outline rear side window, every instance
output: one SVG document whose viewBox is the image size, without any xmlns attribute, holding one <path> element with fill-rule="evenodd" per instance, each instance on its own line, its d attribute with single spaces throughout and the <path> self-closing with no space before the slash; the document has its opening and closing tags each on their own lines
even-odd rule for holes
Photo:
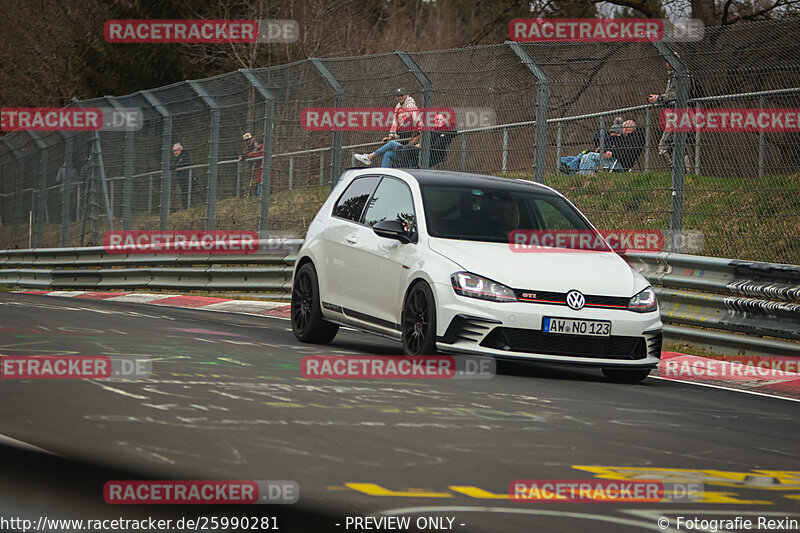
<svg viewBox="0 0 800 533">
<path fill-rule="evenodd" d="M 347 188 L 337 202 L 333 210 L 333 216 L 359 222 L 365 206 L 376 186 L 380 178 L 376 176 L 369 176 L 355 179 Z"/>
</svg>

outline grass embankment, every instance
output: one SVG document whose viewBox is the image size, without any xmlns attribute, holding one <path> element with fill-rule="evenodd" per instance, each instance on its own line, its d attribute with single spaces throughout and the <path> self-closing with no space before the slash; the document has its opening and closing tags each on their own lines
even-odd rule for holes
<svg viewBox="0 0 800 533">
<path fill-rule="evenodd" d="M 685 181 L 683 228 L 688 232 L 701 232 L 705 237 L 702 255 L 796 264 L 800 264 L 800 174 L 786 176 L 772 176 L 759 179 L 734 179 L 689 175 Z M 602 173 L 590 175 L 547 174 L 546 183 L 563 193 L 601 229 L 669 229 L 670 174 L 655 172 L 635 173 Z M 315 213 L 328 195 L 329 186 L 324 185 L 272 192 L 270 200 L 269 229 L 272 234 L 302 236 Z M 256 229 L 260 210 L 260 198 L 224 198 L 216 204 L 215 229 Z M 168 230 L 201 229 L 205 227 L 206 207 L 202 205 L 186 210 L 178 210 L 169 215 Z M 129 227 L 133 230 L 156 229 L 160 226 L 157 208 L 154 213 L 135 213 Z M 54 220 L 44 228 L 44 246 L 59 246 L 61 231 L 60 224 Z M 2 226 L 0 230 L 0 248 L 12 247 L 12 226 Z M 70 246 L 80 245 L 81 223 L 73 223 L 70 228 Z M 102 235 L 109 228 L 104 216 L 97 222 L 100 242 L 90 243 L 87 236 L 83 245 L 102 244 Z M 512 178 L 530 179 L 530 173 L 510 172 L 497 174 Z M 21 247 L 27 247 L 28 227 L 21 227 Z M 122 228 L 122 221 L 115 218 L 115 229 Z"/>
</svg>

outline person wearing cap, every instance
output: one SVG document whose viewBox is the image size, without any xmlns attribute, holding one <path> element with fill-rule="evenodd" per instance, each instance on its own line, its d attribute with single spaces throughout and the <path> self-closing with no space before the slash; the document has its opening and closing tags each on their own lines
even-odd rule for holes
<svg viewBox="0 0 800 533">
<path fill-rule="evenodd" d="M 396 89 L 395 94 L 396 102 L 392 124 L 388 136 L 383 138 L 383 142 L 394 140 L 399 138 L 406 139 L 410 137 L 413 131 L 419 130 L 421 125 L 421 121 L 415 101 L 403 87 Z M 401 131 L 398 133 L 398 126 Z"/>
<path fill-rule="evenodd" d="M 239 156 L 239 162 L 250 158 L 258 158 L 263 156 L 263 143 L 259 145 L 256 141 L 255 137 L 248 132 L 243 135 L 243 139 L 247 142 L 245 154 Z M 256 196 L 260 196 L 261 192 L 262 175 L 263 159 L 256 164 L 255 174 L 256 192 Z M 248 186 L 248 196 L 252 187 L 253 181 L 251 176 L 251 180 Z"/>
</svg>

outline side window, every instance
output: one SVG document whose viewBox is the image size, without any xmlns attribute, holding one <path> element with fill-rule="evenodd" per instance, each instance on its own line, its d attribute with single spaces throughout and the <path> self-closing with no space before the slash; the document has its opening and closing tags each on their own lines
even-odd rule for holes
<svg viewBox="0 0 800 533">
<path fill-rule="evenodd" d="M 337 202 L 333 210 L 333 216 L 339 217 L 358 222 L 361 218 L 365 206 L 380 178 L 376 176 L 369 176 L 355 179 L 346 189 Z"/>
<path fill-rule="evenodd" d="M 378 222 L 386 220 L 400 220 L 413 235 L 416 233 L 415 214 L 411 192 L 408 186 L 403 182 L 397 179 L 385 177 L 380 183 L 368 205 L 364 218 L 367 225 L 372 226 Z"/>
<path fill-rule="evenodd" d="M 551 203 L 537 198 L 534 202 L 544 224 L 544 228 L 540 229 L 552 230 L 573 229 L 577 227 L 560 209 Z M 566 207 L 562 202 L 558 202 L 562 204 L 562 208 Z"/>
</svg>

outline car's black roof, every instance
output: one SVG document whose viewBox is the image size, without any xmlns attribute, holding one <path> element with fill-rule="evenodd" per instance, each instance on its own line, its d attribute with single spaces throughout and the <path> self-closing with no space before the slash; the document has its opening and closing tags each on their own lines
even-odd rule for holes
<svg viewBox="0 0 800 533">
<path fill-rule="evenodd" d="M 535 182 L 525 180 L 505 178 L 493 176 L 452 171 L 448 171 L 424 169 L 401 169 L 416 179 L 420 185 L 456 185 L 468 187 L 472 186 L 476 187 L 497 186 L 506 189 L 510 188 L 529 192 L 533 191 L 551 195 L 555 194 L 552 190 Z"/>
</svg>

